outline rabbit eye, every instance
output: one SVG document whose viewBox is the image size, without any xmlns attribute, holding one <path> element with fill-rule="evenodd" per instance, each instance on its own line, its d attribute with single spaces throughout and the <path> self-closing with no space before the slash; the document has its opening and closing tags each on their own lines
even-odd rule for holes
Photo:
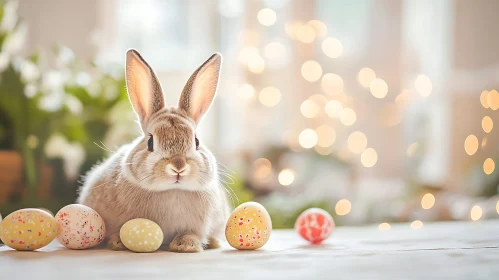
<svg viewBox="0 0 499 280">
<path fill-rule="evenodd" d="M 196 150 L 199 150 L 199 141 L 197 137 L 195 135 L 195 138 Z"/>
<path fill-rule="evenodd" d="M 154 148 L 153 150 L 153 137 L 151 134 L 150 137 L 147 144 L 148 144 L 148 150 L 151 152 L 153 152 Z"/>
</svg>

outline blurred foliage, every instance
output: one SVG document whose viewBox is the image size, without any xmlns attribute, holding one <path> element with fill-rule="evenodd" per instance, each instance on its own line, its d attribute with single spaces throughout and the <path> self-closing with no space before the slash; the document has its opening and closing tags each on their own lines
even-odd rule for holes
<svg viewBox="0 0 499 280">
<path fill-rule="evenodd" d="M 310 208 L 320 208 L 326 211 L 336 220 L 334 216 L 334 212 L 329 202 L 325 201 L 318 201 L 306 204 L 298 208 L 293 211 L 288 212 L 280 210 L 282 209 L 266 207 L 271 217 L 272 221 L 272 225 L 274 229 L 285 229 L 294 228 L 295 221 L 302 212 Z"/>
</svg>

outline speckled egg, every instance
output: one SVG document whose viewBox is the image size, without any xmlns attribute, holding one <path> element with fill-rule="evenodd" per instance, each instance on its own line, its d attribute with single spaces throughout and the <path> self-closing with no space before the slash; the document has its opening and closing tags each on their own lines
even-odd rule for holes
<svg viewBox="0 0 499 280">
<path fill-rule="evenodd" d="M 50 243 L 57 235 L 57 224 L 54 218 L 44 211 L 32 208 L 28 208 L 15 211 L 7 216 L 3 220 L 0 225 L 0 237 L 5 245 L 17 250 L 35 250 L 43 247 Z"/>
<path fill-rule="evenodd" d="M 130 250 L 136 252 L 153 252 L 157 250 L 161 245 L 163 241 L 163 233 L 159 225 L 152 221 L 147 219 L 141 218 L 137 218 L 127 222 L 121 227 L 120 232 L 120 238 L 122 243 Z"/>
<path fill-rule="evenodd" d="M 227 222 L 225 230 L 225 235 L 228 242 L 234 248 L 241 250 L 248 250 L 257 249 L 263 246 L 268 240 L 271 234 L 272 228 L 272 222 L 270 216 L 265 208 L 260 204 L 256 202 L 247 202 L 238 206 L 232 213 Z"/>
<path fill-rule="evenodd" d="M 106 232 L 105 223 L 101 216 L 94 210 L 87 206 L 79 204 L 72 204 L 64 207 L 57 212 L 55 218 L 59 226 L 59 231 L 57 238 L 61 244 L 71 249 L 85 249 L 90 248 L 99 244 L 104 240 Z"/>
<path fill-rule="evenodd" d="M 295 223 L 295 229 L 300 235 L 300 236 L 313 244 L 318 244 L 329 237 L 332 233 L 335 227 L 334 221 L 331 215 L 326 211 L 322 209 L 318 208 L 310 208 L 301 213 L 297 219 Z"/>
</svg>

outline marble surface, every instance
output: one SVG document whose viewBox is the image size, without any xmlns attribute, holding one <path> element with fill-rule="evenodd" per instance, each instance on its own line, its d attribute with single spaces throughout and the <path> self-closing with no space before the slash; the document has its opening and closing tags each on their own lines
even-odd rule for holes
<svg viewBox="0 0 499 280">
<path fill-rule="evenodd" d="M 396 279 L 499 279 L 499 220 L 474 222 L 450 222 L 426 224 L 420 229 L 412 229 L 409 224 L 398 224 L 385 231 L 378 230 L 377 226 L 353 227 L 339 227 L 327 241 L 317 246 L 310 245 L 291 230 L 275 230 L 267 244 L 258 251 L 238 251 L 225 244 L 223 248 L 196 253 L 185 254 L 160 251 L 153 253 L 135 253 L 128 251 L 115 252 L 104 249 L 76 250 L 68 250 L 55 241 L 48 246 L 33 252 L 17 252 L 5 246 L 0 246 L 0 279 L 238 279 Z"/>
</svg>

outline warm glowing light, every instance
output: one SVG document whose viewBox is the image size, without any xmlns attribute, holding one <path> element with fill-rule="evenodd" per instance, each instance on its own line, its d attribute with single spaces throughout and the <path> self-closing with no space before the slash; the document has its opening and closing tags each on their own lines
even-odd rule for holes
<svg viewBox="0 0 499 280">
<path fill-rule="evenodd" d="M 332 145 L 335 142 L 336 138 L 336 134 L 335 130 L 331 127 L 327 125 L 323 124 L 318 127 L 315 131 L 318 137 L 317 145 L 321 147 L 328 147 Z"/>
<path fill-rule="evenodd" d="M 494 90 L 490 91 L 487 97 L 487 102 L 490 109 L 494 110 L 498 110 L 499 108 L 499 93 L 497 90 Z"/>
<path fill-rule="evenodd" d="M 260 23 L 265 26 L 269 26 L 273 25 L 276 21 L 276 15 L 275 11 L 269 8 L 264 8 L 259 11 L 257 15 L 257 18 Z"/>
<path fill-rule="evenodd" d="M 473 221 L 475 221 L 479 220 L 482 216 L 483 212 L 482 213 L 482 208 L 480 206 L 474 205 L 476 206 L 473 206 L 470 212 L 470 216 Z"/>
<path fill-rule="evenodd" d="M 289 23 L 287 23 L 285 25 L 285 30 L 288 36 L 292 39 L 297 40 L 297 32 L 299 28 L 303 25 L 303 22 L 297 21 Z"/>
<path fill-rule="evenodd" d="M 387 126 L 392 127 L 397 125 L 401 122 L 402 118 L 402 114 L 398 106 L 394 104 L 384 104 L 381 110 L 381 118 L 383 123 Z"/>
<path fill-rule="evenodd" d="M 301 70 L 302 75 L 305 79 L 306 80 L 310 82 L 314 82 L 318 80 L 321 77 L 322 73 L 322 69 L 321 65 L 317 62 L 312 60 L 306 62 L 302 65 Z"/>
<path fill-rule="evenodd" d="M 279 174 L 278 176 L 278 180 L 280 184 L 284 186 L 288 186 L 292 184 L 295 178 L 294 171 L 290 169 L 283 169 Z"/>
<path fill-rule="evenodd" d="M 308 25 L 301 25 L 296 31 L 296 36 L 299 41 L 303 43 L 309 43 L 313 42 L 316 36 L 316 34 L 315 29 Z"/>
<path fill-rule="evenodd" d="M 335 210 L 336 214 L 341 216 L 346 215 L 351 211 L 351 203 L 349 200 L 345 199 L 341 199 L 336 203 Z"/>
<path fill-rule="evenodd" d="M 419 143 L 417 142 L 413 142 L 415 143 L 411 143 L 407 149 L 406 153 L 408 157 L 413 157 L 416 153 L 419 147 Z"/>
<path fill-rule="evenodd" d="M 249 99 L 254 96 L 255 91 L 253 87 L 254 86 L 252 86 L 248 84 L 244 84 L 239 87 L 237 92 L 240 97 L 244 99 Z"/>
<path fill-rule="evenodd" d="M 419 229 L 423 227 L 423 222 L 419 220 L 416 220 L 411 223 L 411 228 L 415 229 Z"/>
<path fill-rule="evenodd" d="M 311 148 L 317 144 L 318 138 L 317 134 L 314 130 L 310 129 L 306 129 L 302 131 L 299 136 L 299 143 L 302 147 L 307 149 Z"/>
<path fill-rule="evenodd" d="M 485 116 L 482 120 L 482 126 L 483 130 L 487 133 L 491 133 L 490 132 L 493 128 L 493 121 L 489 116 Z"/>
<path fill-rule="evenodd" d="M 340 120 L 344 125 L 349 126 L 353 125 L 356 121 L 356 114 L 354 110 L 350 108 L 344 108 L 341 112 L 340 116 Z"/>
<path fill-rule="evenodd" d="M 331 100 L 326 103 L 325 110 L 328 116 L 329 116 L 332 118 L 339 118 L 343 109 L 343 107 L 341 103 L 339 101 L 335 100 Z"/>
<path fill-rule="evenodd" d="M 255 47 L 251 46 L 247 46 L 243 48 L 242 48 L 238 55 L 238 58 L 239 62 L 245 65 L 248 65 L 248 62 L 253 60 L 256 59 L 261 59 L 259 52 L 259 50 Z"/>
<path fill-rule="evenodd" d="M 485 136 L 482 140 L 481 145 L 482 149 L 484 149 L 486 147 L 488 138 L 486 137 Z"/>
<path fill-rule="evenodd" d="M 261 90 L 259 95 L 259 99 L 261 103 L 265 106 L 269 107 L 273 107 L 277 105 L 280 102 L 281 98 L 281 93 L 277 88 L 273 87 L 266 87 Z"/>
<path fill-rule="evenodd" d="M 372 148 L 368 148 L 364 150 L 361 155 L 361 162 L 363 166 L 368 168 L 372 167 L 377 163 L 378 157 L 376 150 L 375 150 Z"/>
<path fill-rule="evenodd" d="M 485 91 L 482 91 L 480 97 L 480 101 L 482 106 L 487 109 L 488 107 L 489 109 L 488 100 L 488 96 L 489 92 L 487 90 L 483 90 Z"/>
<path fill-rule="evenodd" d="M 259 55 L 254 57 L 250 60 L 247 63 L 249 71 L 256 74 L 259 74 L 263 72 L 265 68 L 265 63 L 264 59 L 260 56 Z"/>
<path fill-rule="evenodd" d="M 495 163 L 493 159 L 489 158 L 488 158 L 484 161 L 483 168 L 484 172 L 488 175 L 492 174 L 494 172 L 495 168 Z"/>
<path fill-rule="evenodd" d="M 260 158 L 256 160 L 255 160 L 253 164 L 254 168 L 254 178 L 259 181 L 262 182 L 266 182 L 270 180 L 272 173 L 272 167 L 271 163 L 268 159 L 264 158 Z"/>
<path fill-rule="evenodd" d="M 421 96 L 426 97 L 430 95 L 432 90 L 432 83 L 430 79 L 425 75 L 420 75 L 416 78 L 415 83 L 415 88 L 416 90 Z"/>
<path fill-rule="evenodd" d="M 374 71 L 370 68 L 364 67 L 366 68 L 362 68 L 359 72 L 357 78 L 360 84 L 365 88 L 369 88 L 373 80 L 376 79 L 376 75 Z"/>
<path fill-rule="evenodd" d="M 327 29 L 326 25 L 322 22 L 318 20 L 312 20 L 307 23 L 307 24 L 312 27 L 315 31 L 317 37 L 324 37 L 327 33 Z"/>
<path fill-rule="evenodd" d="M 387 95 L 388 91 L 388 86 L 384 80 L 382 79 L 377 78 L 373 80 L 370 85 L 370 91 L 373 96 L 377 98 L 383 98 Z"/>
<path fill-rule="evenodd" d="M 496 211 L 499 215 L 499 200 L 496 205 Z"/>
<path fill-rule="evenodd" d="M 323 147 L 316 145 L 314 148 L 314 149 L 318 154 L 326 156 L 327 155 L 331 154 L 333 151 L 333 147 L 331 146 L 327 147 Z"/>
<path fill-rule="evenodd" d="M 396 97 L 395 102 L 400 109 L 404 109 L 411 101 L 411 97 L 410 92 L 408 89 L 405 89 Z"/>
<path fill-rule="evenodd" d="M 334 38 L 327 38 L 323 41 L 322 45 L 322 49 L 325 55 L 331 58 L 336 58 L 340 56 L 343 52 L 343 46 L 341 42 L 338 39 Z"/>
<path fill-rule="evenodd" d="M 321 86 L 322 90 L 327 93 L 332 95 L 337 94 L 339 94 L 343 93 L 344 85 L 343 79 L 338 75 L 333 73 L 327 73 L 322 77 Z"/>
<path fill-rule="evenodd" d="M 283 44 L 282 44 L 278 42 L 272 42 L 268 44 L 267 44 L 264 49 L 264 54 L 267 59 L 274 60 L 279 60 L 283 58 L 286 50 Z"/>
<path fill-rule="evenodd" d="M 467 154 L 471 156 L 471 155 L 475 154 L 478 149 L 478 140 L 476 136 L 472 134 L 465 139 L 464 148 Z"/>
<path fill-rule="evenodd" d="M 300 110 L 303 116 L 304 116 L 307 118 L 313 118 L 317 116 L 320 110 L 319 104 L 318 106 L 317 103 L 309 99 L 301 103 Z"/>
<path fill-rule="evenodd" d="M 388 223 L 381 223 L 378 227 L 379 230 L 390 230 L 391 228 L 390 224 Z"/>
<path fill-rule="evenodd" d="M 309 100 L 313 101 L 318 105 L 321 107 L 324 107 L 328 100 L 323 94 L 313 94 L 313 95 L 309 97 Z"/>
<path fill-rule="evenodd" d="M 352 153 L 357 154 L 359 154 L 365 150 L 368 142 L 366 137 L 365 134 L 359 131 L 355 131 L 349 135 L 347 142 L 348 147 Z"/>
<path fill-rule="evenodd" d="M 421 205 L 423 209 L 430 209 L 434 206 L 435 202 L 435 198 L 433 194 L 429 193 L 427 193 L 422 197 L 421 201 Z"/>
</svg>

